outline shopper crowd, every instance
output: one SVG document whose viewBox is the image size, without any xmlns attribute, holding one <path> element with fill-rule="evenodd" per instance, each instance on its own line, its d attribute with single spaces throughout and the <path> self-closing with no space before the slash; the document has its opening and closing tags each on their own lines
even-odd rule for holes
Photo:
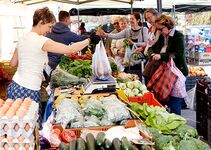
<svg viewBox="0 0 211 150">
<path fill-rule="evenodd" d="M 51 71 L 55 69 L 60 61 L 61 56 L 65 54 L 70 55 L 74 55 L 91 43 L 96 44 L 100 41 L 101 37 L 106 39 L 105 44 L 108 57 L 114 57 L 117 63 L 118 69 L 122 71 L 138 74 L 140 77 L 144 76 L 146 85 L 152 79 L 154 74 L 161 64 L 169 62 L 171 58 L 172 58 L 177 68 L 182 72 L 184 76 L 187 76 L 188 71 L 185 59 L 184 49 L 185 49 L 183 34 L 175 29 L 175 25 L 173 19 L 168 16 L 160 14 L 154 9 L 147 9 L 144 13 L 144 19 L 148 22 L 149 26 L 148 29 L 143 23 L 143 19 L 140 13 L 136 12 L 131 14 L 129 20 L 125 17 L 120 17 L 114 18 L 113 23 L 115 29 L 110 33 L 106 33 L 101 29 L 97 29 L 96 34 L 92 34 L 88 37 L 76 34 L 70 31 L 68 27 L 71 22 L 69 13 L 65 11 L 60 11 L 58 18 L 59 22 L 55 23 L 56 21 L 55 17 L 51 11 L 47 7 L 34 11 L 32 30 L 19 40 L 10 63 L 11 66 L 18 66 L 17 70 L 7 90 L 7 98 L 13 99 L 30 97 L 34 100 L 40 103 L 41 99 L 40 92 L 39 92 L 43 78 L 43 70 L 45 67 L 45 72 L 49 75 Z M 130 48 L 134 54 L 140 54 L 144 56 L 145 65 L 145 69 L 141 71 L 141 63 L 135 64 L 124 64 L 127 52 L 126 48 Z M 168 96 L 170 97 L 166 100 L 170 110 L 172 113 L 181 114 L 181 109 L 183 97 Z M 85 24 L 81 24 L 80 29 L 81 33 L 87 32 L 84 28 Z M 162 101 L 164 100 L 160 99 L 158 100 Z"/>
</svg>

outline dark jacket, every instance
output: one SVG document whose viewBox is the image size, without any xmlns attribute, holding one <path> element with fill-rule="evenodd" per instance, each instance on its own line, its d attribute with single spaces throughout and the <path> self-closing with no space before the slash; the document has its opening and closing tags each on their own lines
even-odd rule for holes
<svg viewBox="0 0 211 150">
<path fill-rule="evenodd" d="M 161 60 L 168 62 L 169 61 L 169 57 L 170 55 L 174 56 L 174 60 L 175 64 L 180 71 L 182 72 L 184 76 L 187 76 L 188 74 L 188 68 L 186 63 L 185 54 L 185 50 L 184 37 L 182 33 L 176 30 L 173 36 L 169 36 L 168 39 L 168 45 L 166 49 L 166 53 L 161 53 Z M 149 49 L 149 56 L 153 53 L 160 54 L 160 52 L 164 44 L 164 38 L 161 34 L 157 42 L 150 48 Z"/>
<path fill-rule="evenodd" d="M 66 25 L 61 22 L 59 22 L 55 24 L 52 28 L 52 32 L 49 33 L 48 32 L 47 37 L 57 42 L 62 43 L 66 45 L 68 45 L 72 43 L 73 42 L 78 42 L 83 40 L 87 38 L 86 36 L 77 35 L 76 33 L 70 31 L 70 29 Z M 52 65 L 50 64 L 54 64 L 53 68 L 55 68 L 58 64 L 60 60 L 61 56 L 63 56 L 63 54 L 57 54 L 49 52 L 48 51 L 49 64 L 52 68 Z"/>
</svg>

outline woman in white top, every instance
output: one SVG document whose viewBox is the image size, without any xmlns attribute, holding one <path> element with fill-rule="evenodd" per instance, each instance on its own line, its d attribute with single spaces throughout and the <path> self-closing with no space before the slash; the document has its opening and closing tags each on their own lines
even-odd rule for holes
<svg viewBox="0 0 211 150">
<path fill-rule="evenodd" d="M 47 52 L 50 52 L 64 54 L 74 54 L 76 53 L 85 47 L 91 42 L 95 44 L 99 42 L 100 37 L 94 35 L 87 39 L 83 41 L 67 46 L 63 44 L 54 41 L 44 36 L 50 32 L 52 27 L 55 22 L 55 17 L 51 11 L 47 7 L 40 9 L 36 10 L 33 16 L 33 25 L 31 31 L 21 38 L 18 43 L 10 63 L 11 66 L 18 66 L 17 70 L 14 76 L 12 81 L 8 87 L 7 92 L 7 98 L 15 99 L 20 98 L 24 99 L 28 97 L 38 102 L 42 100 L 39 91 L 41 86 L 43 75 L 43 69 L 45 64 L 48 61 Z"/>
</svg>

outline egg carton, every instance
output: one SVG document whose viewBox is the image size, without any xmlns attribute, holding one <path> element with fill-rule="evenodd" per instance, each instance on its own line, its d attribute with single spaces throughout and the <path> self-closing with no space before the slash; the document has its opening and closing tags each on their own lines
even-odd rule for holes
<svg viewBox="0 0 211 150">
<path fill-rule="evenodd" d="M 8 139 L 6 138 L 2 139 L 2 141 L 0 143 L 0 150 L 4 150 L 2 149 L 7 150 L 34 150 L 35 146 L 35 138 L 32 136 L 28 138 L 23 140 L 21 143 L 18 138 L 14 138 L 12 141 L 8 141 Z"/>
<path fill-rule="evenodd" d="M 1 121 L 0 119 L 0 136 L 2 136 L 6 134 L 6 135 L 16 137 L 20 137 L 18 136 L 22 135 L 26 138 L 30 137 L 32 135 L 35 128 L 36 122 L 38 121 L 32 120 L 34 121 L 30 120 L 25 120 L 25 119 L 21 121 L 16 119 L 15 121 L 15 119 L 11 120 L 10 121 L 6 119 L 2 119 Z M 39 116 L 35 117 L 38 118 L 38 117 Z"/>
</svg>

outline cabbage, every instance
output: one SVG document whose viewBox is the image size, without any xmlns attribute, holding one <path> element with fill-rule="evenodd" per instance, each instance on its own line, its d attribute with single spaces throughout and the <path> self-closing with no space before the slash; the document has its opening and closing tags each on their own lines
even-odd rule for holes
<svg viewBox="0 0 211 150">
<path fill-rule="evenodd" d="M 125 88 L 126 90 L 126 86 L 127 87 L 125 83 L 120 83 L 119 85 L 120 89 L 124 90 Z"/>
<path fill-rule="evenodd" d="M 127 88 L 124 90 L 124 93 L 128 96 L 129 96 L 129 92 L 130 93 L 133 91 L 131 89 Z"/>
<path fill-rule="evenodd" d="M 133 82 L 131 81 L 129 82 L 127 82 L 127 87 L 131 89 L 133 89 L 135 86 Z"/>
<path fill-rule="evenodd" d="M 132 91 L 136 97 L 139 93 L 139 90 L 137 89 L 133 89 Z"/>
<path fill-rule="evenodd" d="M 144 94 L 150 92 L 147 90 L 143 90 L 142 92 L 143 96 Z"/>
<path fill-rule="evenodd" d="M 147 90 L 146 86 L 143 84 L 139 87 L 140 92 L 141 91 Z"/>
<path fill-rule="evenodd" d="M 141 81 L 137 80 L 134 81 L 135 88 L 139 88 L 142 84 Z"/>
<path fill-rule="evenodd" d="M 142 95 L 144 94 L 140 93 L 136 96 L 144 96 Z"/>
<path fill-rule="evenodd" d="M 134 95 L 136 94 L 131 91 L 128 96 L 129 97 L 136 96 Z"/>
</svg>

